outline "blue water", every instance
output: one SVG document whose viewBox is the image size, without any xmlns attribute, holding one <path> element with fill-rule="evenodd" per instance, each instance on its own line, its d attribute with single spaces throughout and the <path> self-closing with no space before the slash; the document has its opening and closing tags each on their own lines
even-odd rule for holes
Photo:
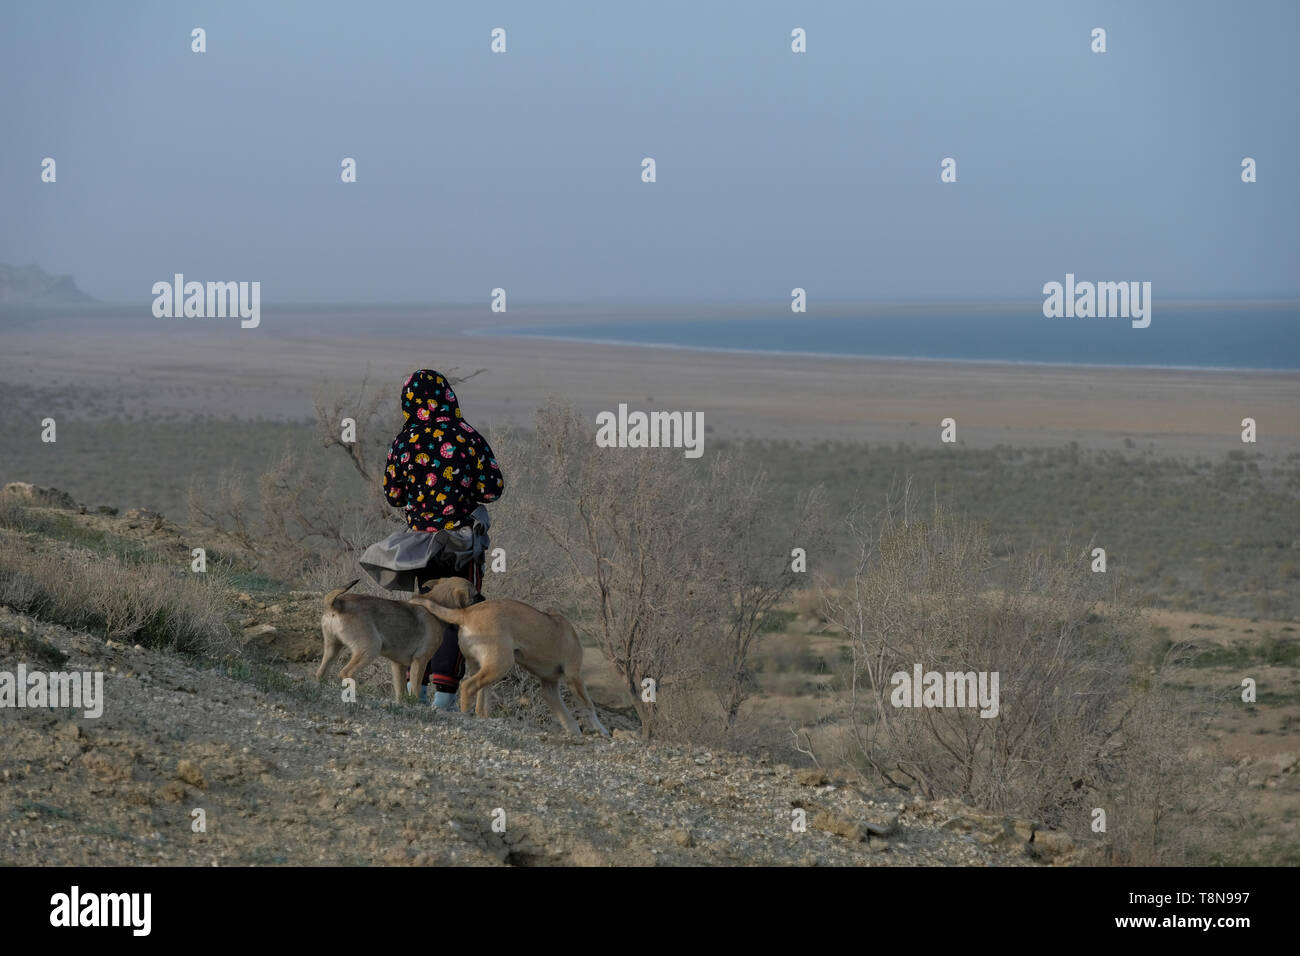
<svg viewBox="0 0 1300 956">
<path fill-rule="evenodd" d="M 1045 318 L 1033 303 L 1022 313 L 886 314 L 864 318 L 716 318 L 636 320 L 602 323 L 524 326 L 495 330 L 495 334 L 511 334 L 686 348 L 872 357 L 1049 364 L 1287 370 L 1300 370 L 1300 304 L 1270 307 L 1252 305 L 1162 310 L 1157 298 L 1149 328 L 1133 329 L 1128 318 Z"/>
</svg>

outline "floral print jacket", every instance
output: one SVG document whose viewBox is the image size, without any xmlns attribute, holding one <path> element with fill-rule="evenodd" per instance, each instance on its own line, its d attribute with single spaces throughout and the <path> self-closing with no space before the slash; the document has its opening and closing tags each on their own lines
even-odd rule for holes
<svg viewBox="0 0 1300 956">
<path fill-rule="evenodd" d="M 414 372 L 403 386 L 401 404 L 406 422 L 393 442 L 387 457 L 383 488 L 391 506 L 404 508 L 406 522 L 412 530 L 430 532 L 455 528 L 465 523 L 478 504 L 495 501 L 504 491 L 504 479 L 488 442 L 464 419 L 455 394 L 443 375 L 428 368 Z"/>
</svg>

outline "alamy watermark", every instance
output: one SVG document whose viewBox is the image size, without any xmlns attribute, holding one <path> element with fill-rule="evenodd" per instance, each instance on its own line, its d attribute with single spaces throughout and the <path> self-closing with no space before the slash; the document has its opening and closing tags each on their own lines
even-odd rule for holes
<svg viewBox="0 0 1300 956">
<path fill-rule="evenodd" d="M 890 696 L 891 704 L 897 708 L 980 708 L 979 716 L 983 718 L 996 718 L 999 712 L 999 672 L 923 672 L 921 663 L 915 663 L 912 674 L 902 671 L 894 673 L 889 681 L 894 688 Z"/>
<path fill-rule="evenodd" d="M 160 318 L 185 317 L 208 318 L 241 317 L 241 328 L 256 328 L 260 323 L 260 281 L 212 282 L 185 281 L 183 274 L 176 273 L 171 283 L 160 281 L 152 285 L 152 293 L 155 297 L 152 308 L 154 316 Z"/>
<path fill-rule="evenodd" d="M 605 410 L 596 415 L 596 445 L 602 448 L 683 448 L 685 458 L 699 458 L 703 455 L 704 425 L 702 412 L 662 411 L 628 411 L 628 405 L 620 402 L 617 413 Z"/>
<path fill-rule="evenodd" d="M 64 708 L 81 709 L 86 718 L 99 718 L 103 712 L 103 686 L 104 676 L 102 672 L 56 672 L 28 671 L 24 663 L 18 663 L 16 672 L 0 671 L 0 708 Z"/>
<path fill-rule="evenodd" d="M 147 936 L 151 933 L 151 893 L 82 893 L 78 885 L 73 885 L 68 893 L 56 893 L 50 899 L 51 906 L 50 925 L 61 928 L 92 927 L 126 927 L 132 929 L 134 937 Z"/>
<path fill-rule="evenodd" d="M 1043 315 L 1049 318 L 1072 317 L 1087 318 L 1131 318 L 1132 328 L 1147 328 L 1151 321 L 1151 282 L 1076 282 L 1074 273 L 1067 273 L 1064 284 L 1053 281 L 1044 284 L 1042 291 L 1046 297 L 1043 307 Z"/>
</svg>

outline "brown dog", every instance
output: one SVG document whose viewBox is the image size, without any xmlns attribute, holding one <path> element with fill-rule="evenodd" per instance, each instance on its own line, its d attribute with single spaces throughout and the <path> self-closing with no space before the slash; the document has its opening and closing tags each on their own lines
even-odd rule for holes
<svg viewBox="0 0 1300 956">
<path fill-rule="evenodd" d="M 476 710 L 479 716 L 486 716 L 487 706 L 483 692 L 507 675 L 514 663 L 518 663 L 539 679 L 543 696 L 556 718 L 570 733 L 581 735 L 581 729 L 563 703 L 557 683 L 563 678 L 584 707 L 593 728 L 606 737 L 610 734 L 600 721 L 581 676 L 582 648 L 571 622 L 555 611 L 542 612 L 524 603 L 508 599 L 490 599 L 468 607 L 454 608 L 443 605 L 432 594 L 412 597 L 410 603 L 424 608 L 437 620 L 459 627 L 459 644 L 462 655 L 477 664 L 477 670 L 460 684 L 460 705 L 462 712 L 469 713 L 469 697 L 478 694 Z"/>
<path fill-rule="evenodd" d="M 319 682 L 344 645 L 351 651 L 351 656 L 340 672 L 340 679 L 348 679 L 378 655 L 391 661 L 395 700 L 400 701 L 406 685 L 405 667 L 410 667 L 417 681 L 442 641 L 443 627 L 427 613 L 405 601 L 391 600 L 375 596 L 345 593 L 361 579 L 326 594 L 321 622 L 323 641 L 323 658 L 315 676 Z M 433 582 L 426 594 L 430 597 L 456 607 L 468 607 L 476 597 L 472 583 L 462 578 L 445 578 Z"/>
</svg>

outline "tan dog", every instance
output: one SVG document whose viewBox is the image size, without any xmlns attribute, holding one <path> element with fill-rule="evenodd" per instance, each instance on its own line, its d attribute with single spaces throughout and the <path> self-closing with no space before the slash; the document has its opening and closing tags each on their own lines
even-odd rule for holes
<svg viewBox="0 0 1300 956">
<path fill-rule="evenodd" d="M 410 667 L 417 681 L 442 641 L 443 627 L 428 614 L 406 602 L 359 594 L 344 594 L 361 579 L 326 594 L 321 622 L 323 641 L 323 658 L 315 676 L 319 682 L 344 645 L 351 651 L 351 656 L 340 672 L 340 679 L 348 679 L 378 655 L 391 661 L 395 700 L 401 701 L 406 684 L 405 668 Z M 462 578 L 445 578 L 433 582 L 426 595 L 457 607 L 468 607 L 476 597 L 472 583 Z"/>
<path fill-rule="evenodd" d="M 574 629 L 568 620 L 555 611 L 542 612 L 524 603 L 508 599 L 491 599 L 463 608 L 448 607 L 433 599 L 433 594 L 411 597 L 410 603 L 424 607 L 434 618 L 459 627 L 459 647 L 463 655 L 477 664 L 477 670 L 460 684 L 460 705 L 462 712 L 469 713 L 469 697 L 478 694 L 476 711 L 480 717 L 488 715 L 484 691 L 507 675 L 515 662 L 540 679 L 543 696 L 556 718 L 570 733 L 581 735 L 581 729 L 563 703 L 557 683 L 563 678 L 584 707 L 593 728 L 606 737 L 610 734 L 600 721 L 581 676 L 582 648 Z"/>
</svg>

